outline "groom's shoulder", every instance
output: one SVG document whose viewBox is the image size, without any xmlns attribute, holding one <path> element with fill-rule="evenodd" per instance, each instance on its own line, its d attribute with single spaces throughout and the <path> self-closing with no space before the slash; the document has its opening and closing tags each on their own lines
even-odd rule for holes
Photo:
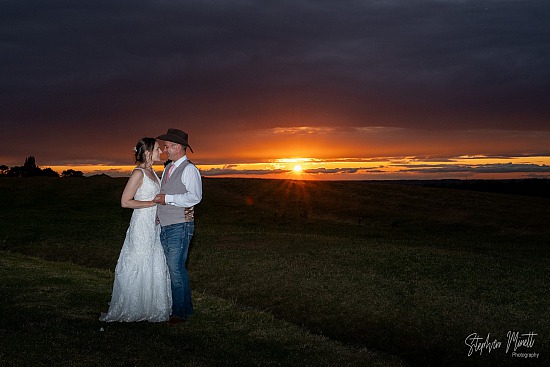
<svg viewBox="0 0 550 367">
<path fill-rule="evenodd" d="M 184 170 L 184 171 L 189 170 L 196 171 L 194 172 L 200 176 L 200 171 L 196 165 L 196 164 L 189 160 L 186 161 L 188 162 Z"/>
</svg>

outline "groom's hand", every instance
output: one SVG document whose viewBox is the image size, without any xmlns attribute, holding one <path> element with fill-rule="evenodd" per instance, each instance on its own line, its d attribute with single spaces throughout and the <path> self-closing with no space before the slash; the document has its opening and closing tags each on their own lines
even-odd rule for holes
<svg viewBox="0 0 550 367">
<path fill-rule="evenodd" d="M 153 202 L 158 203 L 156 204 L 166 205 L 165 198 L 165 194 L 157 194 L 153 200 Z"/>
</svg>

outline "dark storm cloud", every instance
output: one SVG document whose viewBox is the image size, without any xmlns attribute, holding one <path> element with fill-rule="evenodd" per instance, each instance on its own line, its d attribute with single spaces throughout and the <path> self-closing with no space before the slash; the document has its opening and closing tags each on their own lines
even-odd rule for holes
<svg viewBox="0 0 550 367">
<path fill-rule="evenodd" d="M 550 26 L 550 1 L 479 0 L 465 1 L 420 0 L 358 1 L 30 1 L 3 1 L 0 5 L 0 60 L 1 76 L 0 127 L 40 125 L 49 127 L 83 129 L 92 135 L 98 128 L 126 132 L 128 126 L 142 126 L 154 119 L 166 124 L 187 119 L 197 122 L 196 129 L 232 129 L 250 124 L 251 116 L 260 127 L 291 126 L 294 121 L 279 119 L 276 124 L 270 117 L 287 108 L 313 126 L 328 123 L 315 120 L 320 115 L 339 116 L 337 124 L 349 126 L 452 126 L 530 129 L 548 129 L 550 81 Z"/>
<path fill-rule="evenodd" d="M 473 165 L 455 164 L 433 165 L 424 165 L 420 164 L 410 165 L 400 165 L 392 164 L 391 167 L 401 167 L 400 174 L 407 173 L 438 174 L 453 174 L 457 173 L 480 174 L 493 173 L 493 174 L 516 173 L 531 173 L 546 174 L 550 173 L 550 166 L 546 165 L 528 164 L 498 163 L 496 164 L 483 164 Z M 337 168 L 331 169 L 321 168 L 304 170 L 303 173 L 314 174 L 358 174 L 381 173 L 392 172 L 386 168 L 390 168 L 381 166 L 377 168 Z"/>
<path fill-rule="evenodd" d="M 550 173 L 550 166 L 546 165 L 528 164 L 499 163 L 495 164 L 449 164 L 439 165 L 417 164 L 412 165 L 404 164 L 391 164 L 392 167 L 400 167 L 399 171 L 391 170 L 387 167 L 382 166 L 374 168 L 370 167 L 366 167 L 354 168 L 350 167 L 334 168 L 324 168 L 306 169 L 302 172 L 307 175 L 332 175 L 339 174 L 356 175 L 383 174 L 385 173 L 392 174 L 396 177 L 403 174 L 412 173 L 429 175 L 452 174 L 500 174 L 513 173 L 536 174 L 546 174 Z M 260 175 L 265 176 L 276 174 L 283 174 L 291 172 L 293 170 L 283 170 L 279 169 L 267 170 L 243 170 L 234 168 L 231 164 L 221 168 L 216 168 L 201 170 L 201 175 L 209 177 L 235 175 L 242 176 L 256 176 Z"/>
<path fill-rule="evenodd" d="M 404 169 L 403 172 L 432 173 L 513 173 L 546 173 L 550 172 L 550 166 L 546 165 L 528 164 L 499 163 L 495 164 L 465 165 L 410 165 L 412 166 L 403 165 Z"/>
</svg>

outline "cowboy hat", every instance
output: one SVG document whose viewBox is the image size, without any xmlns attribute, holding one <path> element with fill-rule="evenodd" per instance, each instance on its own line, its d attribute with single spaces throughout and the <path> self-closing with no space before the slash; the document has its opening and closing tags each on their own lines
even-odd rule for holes
<svg viewBox="0 0 550 367">
<path fill-rule="evenodd" d="M 177 129 L 169 128 L 166 134 L 161 135 L 156 138 L 156 139 L 173 142 L 187 147 L 194 153 L 192 148 L 191 147 L 188 142 L 188 134 L 182 131 Z"/>
</svg>

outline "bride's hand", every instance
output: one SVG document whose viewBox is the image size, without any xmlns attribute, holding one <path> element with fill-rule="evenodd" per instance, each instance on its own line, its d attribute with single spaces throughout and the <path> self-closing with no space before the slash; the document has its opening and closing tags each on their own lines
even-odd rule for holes
<svg viewBox="0 0 550 367">
<path fill-rule="evenodd" d="M 157 194 L 153 201 L 158 204 L 165 205 L 165 195 L 163 194 Z"/>
</svg>

